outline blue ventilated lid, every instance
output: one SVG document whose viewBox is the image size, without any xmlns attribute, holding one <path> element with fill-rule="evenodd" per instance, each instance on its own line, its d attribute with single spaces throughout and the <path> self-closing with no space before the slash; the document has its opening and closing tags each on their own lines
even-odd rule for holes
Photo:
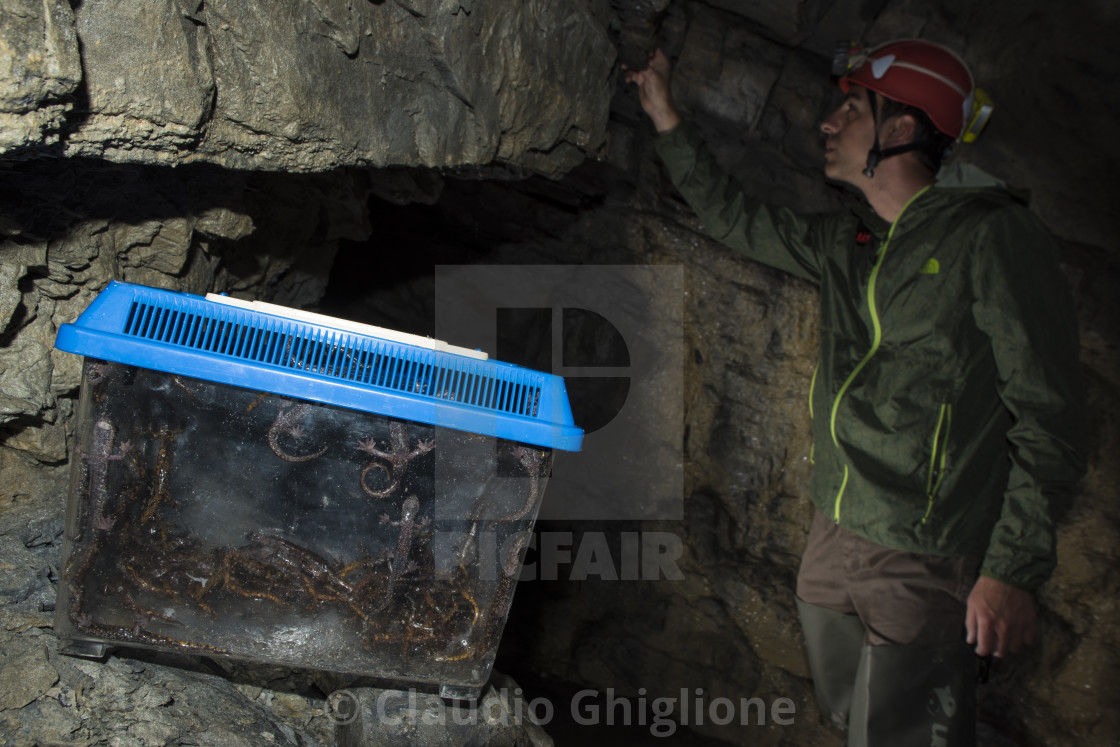
<svg viewBox="0 0 1120 747">
<path fill-rule="evenodd" d="M 344 328 L 347 322 L 332 326 L 218 302 L 195 295 L 112 281 L 74 323 L 60 326 L 55 346 L 66 352 L 373 413 L 569 451 L 579 451 L 584 432 L 574 424 L 562 377 L 440 349 L 429 349 Z"/>
</svg>

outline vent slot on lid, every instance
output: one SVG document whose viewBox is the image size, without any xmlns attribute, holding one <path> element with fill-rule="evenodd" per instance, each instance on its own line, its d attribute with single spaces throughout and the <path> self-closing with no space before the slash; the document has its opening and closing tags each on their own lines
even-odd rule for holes
<svg viewBox="0 0 1120 747">
<path fill-rule="evenodd" d="M 542 387 L 532 381 L 532 372 L 514 369 L 508 378 L 485 374 L 467 358 L 461 365 L 447 365 L 448 356 L 436 356 L 424 351 L 413 351 L 394 344 L 353 338 L 342 332 L 302 332 L 298 325 L 278 318 L 245 324 L 201 313 L 134 300 L 127 317 L 123 334 L 165 344 L 318 375 L 333 379 L 360 383 L 434 399 L 458 402 L 489 410 L 537 418 Z"/>
</svg>

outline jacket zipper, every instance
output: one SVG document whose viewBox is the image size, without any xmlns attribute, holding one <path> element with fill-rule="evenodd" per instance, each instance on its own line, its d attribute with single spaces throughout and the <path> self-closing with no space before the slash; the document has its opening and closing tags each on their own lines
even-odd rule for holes
<svg viewBox="0 0 1120 747">
<path fill-rule="evenodd" d="M 819 369 L 819 361 L 814 370 L 811 379 L 809 393 L 809 413 L 811 421 L 814 417 L 814 413 L 813 402 L 816 382 Z M 814 454 L 815 450 L 815 442 L 811 441 L 809 456 L 809 461 L 810 465 L 815 464 Z"/>
<path fill-rule="evenodd" d="M 840 401 L 854 380 L 878 350 L 881 343 L 882 330 L 875 301 L 875 290 L 877 278 L 894 232 L 906 211 L 914 201 L 928 190 L 929 185 L 920 190 L 909 199 L 891 225 L 886 238 L 880 246 L 878 256 L 871 272 L 867 292 L 867 303 L 873 327 L 873 338 L 871 347 L 856 367 L 849 375 L 835 397 L 830 416 L 830 432 L 835 447 L 840 451 L 840 444 L 836 434 L 836 420 Z M 849 468 L 845 462 L 842 482 L 834 502 L 833 518 L 837 524 L 840 520 L 840 507 L 849 476 Z"/>
<path fill-rule="evenodd" d="M 928 503 L 926 512 L 921 521 L 924 526 L 927 522 L 933 507 L 934 501 L 944 477 L 947 458 L 952 412 L 950 404 L 942 404 L 940 411 L 931 452 L 929 469 L 926 490 Z"/>
</svg>

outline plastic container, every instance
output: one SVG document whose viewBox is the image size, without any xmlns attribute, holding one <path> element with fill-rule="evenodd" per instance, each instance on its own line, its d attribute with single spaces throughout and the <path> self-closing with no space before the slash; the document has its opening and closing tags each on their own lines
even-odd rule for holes
<svg viewBox="0 0 1120 747">
<path fill-rule="evenodd" d="M 55 346 L 85 356 L 55 627 L 70 654 L 102 656 L 111 645 L 141 646 L 365 675 L 401 685 L 431 684 L 445 697 L 476 697 L 487 681 L 556 449 L 579 450 L 583 432 L 574 426 L 561 378 L 494 361 L 437 342 L 274 307 L 112 283 L 74 324 L 61 327 Z"/>
</svg>

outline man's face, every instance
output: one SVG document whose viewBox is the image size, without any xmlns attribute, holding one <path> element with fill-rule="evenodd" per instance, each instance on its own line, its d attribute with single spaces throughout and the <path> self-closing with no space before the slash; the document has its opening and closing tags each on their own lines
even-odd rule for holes
<svg viewBox="0 0 1120 747">
<path fill-rule="evenodd" d="M 858 186 L 868 178 L 861 174 L 866 165 L 868 151 L 873 148 L 875 139 L 875 125 L 866 88 L 853 84 L 840 105 L 824 119 L 820 126 L 821 131 L 826 135 L 824 172 L 827 177 Z"/>
</svg>

